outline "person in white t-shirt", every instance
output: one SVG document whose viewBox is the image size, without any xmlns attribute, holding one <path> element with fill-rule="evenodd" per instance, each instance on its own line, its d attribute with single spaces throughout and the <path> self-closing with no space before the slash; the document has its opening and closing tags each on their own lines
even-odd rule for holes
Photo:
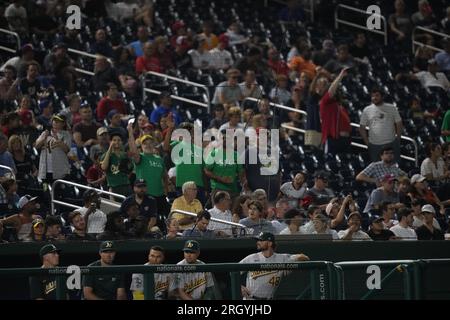
<svg viewBox="0 0 450 320">
<path fill-rule="evenodd" d="M 413 216 L 411 208 L 401 208 L 397 214 L 398 219 L 399 223 L 389 229 L 396 235 L 396 239 L 403 240 L 417 240 L 417 236 L 415 231 L 411 228 L 413 223 Z"/>
<path fill-rule="evenodd" d="M 290 235 L 303 234 L 303 233 L 300 229 L 300 227 L 303 223 L 305 217 L 303 213 L 297 209 L 290 209 L 292 210 L 288 210 L 285 214 L 285 221 L 288 225 L 285 229 L 280 232 L 280 235 Z"/>
<path fill-rule="evenodd" d="M 372 163 L 379 160 L 379 155 L 381 150 L 388 145 L 393 146 L 397 163 L 400 159 L 400 140 L 403 127 L 401 118 L 397 108 L 394 105 L 385 103 L 383 99 L 383 93 L 379 88 L 374 88 L 371 93 L 372 100 L 372 104 L 368 106 L 364 109 L 360 119 L 360 127 L 359 129 L 361 136 L 368 147 Z M 369 132 L 367 135 L 367 131 L 366 127 L 369 127 Z"/>
<path fill-rule="evenodd" d="M 208 210 L 212 218 L 223 220 L 230 222 L 232 222 L 232 214 L 230 210 L 231 206 L 231 198 L 228 192 L 224 191 L 219 191 L 214 194 L 213 200 L 214 206 L 212 209 Z M 211 221 L 208 227 L 208 229 L 218 232 L 220 236 L 233 236 L 233 228 L 231 225 L 227 225 L 222 223 Z"/>
<path fill-rule="evenodd" d="M 339 231 L 338 235 L 340 240 L 372 240 L 368 234 L 361 230 L 360 231 L 361 225 L 361 216 L 359 212 L 353 212 L 349 215 L 348 220 L 348 229 Z"/>
<path fill-rule="evenodd" d="M 437 143 L 430 143 L 427 147 L 427 158 L 422 162 L 421 166 L 421 170 L 420 174 L 425 177 L 428 182 L 432 181 L 433 185 L 438 188 L 437 194 L 440 199 L 450 199 L 450 172 L 447 168 L 444 160 L 442 156 L 442 147 Z"/>
<path fill-rule="evenodd" d="M 333 240 L 338 240 L 339 238 L 337 231 L 333 229 L 330 229 L 329 224 L 330 226 L 330 222 L 328 217 L 322 214 L 319 214 L 314 217 L 313 222 L 315 230 L 312 234 L 329 234 L 331 235 Z"/>
<path fill-rule="evenodd" d="M 94 190 L 89 190 L 84 193 L 84 207 L 83 207 L 74 211 L 81 213 L 86 222 L 86 233 L 91 234 L 99 234 L 104 232 L 105 227 L 107 219 L 106 215 L 103 211 L 99 210 L 101 204 L 101 200 L 98 193 Z"/>
<path fill-rule="evenodd" d="M 218 37 L 219 41 L 218 46 L 210 51 L 211 56 L 211 68 L 219 70 L 227 70 L 233 65 L 234 61 L 232 56 L 230 52 L 226 49 L 229 45 L 229 38 L 224 33 Z"/>
<path fill-rule="evenodd" d="M 300 172 L 295 175 L 293 180 L 285 183 L 280 187 L 280 192 L 278 198 L 284 197 L 289 200 L 290 204 L 293 208 L 299 208 L 300 205 L 299 202 L 305 195 L 307 191 L 306 177 L 304 173 Z"/>
</svg>

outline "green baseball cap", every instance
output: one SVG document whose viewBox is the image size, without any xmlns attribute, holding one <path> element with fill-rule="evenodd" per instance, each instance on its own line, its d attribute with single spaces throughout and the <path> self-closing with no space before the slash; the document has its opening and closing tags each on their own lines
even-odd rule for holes
<svg viewBox="0 0 450 320">
<path fill-rule="evenodd" d="M 186 240 L 183 250 L 185 252 L 196 252 L 200 251 L 200 245 L 197 241 L 193 240 L 188 240 L 187 242 Z"/>
<path fill-rule="evenodd" d="M 116 249 L 113 241 L 105 241 L 101 243 L 100 248 L 100 252 L 109 252 L 116 251 Z"/>
<path fill-rule="evenodd" d="M 39 254 L 42 259 L 46 254 L 50 253 L 54 253 L 55 252 L 59 253 L 62 251 L 55 246 L 56 245 L 50 244 L 46 244 L 48 245 L 44 245 L 40 250 Z"/>
</svg>

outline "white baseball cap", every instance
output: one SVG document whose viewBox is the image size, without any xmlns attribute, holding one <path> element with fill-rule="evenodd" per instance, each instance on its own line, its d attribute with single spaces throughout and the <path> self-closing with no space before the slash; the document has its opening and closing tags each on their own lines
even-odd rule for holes
<svg viewBox="0 0 450 320">
<path fill-rule="evenodd" d="M 18 202 L 18 208 L 21 209 L 27 204 L 39 198 L 37 197 L 31 197 L 30 195 L 26 195 L 22 197 L 21 197 Z"/>
<path fill-rule="evenodd" d="M 415 184 L 417 182 L 422 182 L 427 179 L 423 176 L 419 174 L 416 174 L 412 176 L 411 180 L 411 184 Z"/>
<path fill-rule="evenodd" d="M 421 212 L 426 212 L 435 214 L 436 213 L 434 207 L 432 205 L 428 204 L 427 204 L 423 206 L 422 205 Z"/>
</svg>

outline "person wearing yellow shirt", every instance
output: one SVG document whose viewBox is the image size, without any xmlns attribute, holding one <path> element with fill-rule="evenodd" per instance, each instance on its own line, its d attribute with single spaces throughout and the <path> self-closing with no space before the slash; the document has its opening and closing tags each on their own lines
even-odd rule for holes
<svg viewBox="0 0 450 320">
<path fill-rule="evenodd" d="M 197 195 L 197 187 L 195 182 L 189 181 L 184 183 L 182 187 L 182 191 L 183 195 L 175 199 L 172 205 L 171 211 L 172 215 L 171 217 L 177 219 L 179 223 L 180 230 L 185 230 L 190 228 L 194 225 L 196 217 L 192 216 L 193 217 L 174 212 L 174 210 L 180 210 L 194 213 L 196 214 L 203 211 L 203 207 L 200 201 L 196 199 Z"/>
</svg>

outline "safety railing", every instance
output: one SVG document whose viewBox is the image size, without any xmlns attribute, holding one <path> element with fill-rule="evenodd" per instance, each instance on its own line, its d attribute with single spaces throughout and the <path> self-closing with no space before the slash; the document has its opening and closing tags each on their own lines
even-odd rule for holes
<svg viewBox="0 0 450 320">
<path fill-rule="evenodd" d="M 429 45 L 416 39 L 417 33 L 418 30 L 431 34 L 435 36 L 439 36 L 443 38 L 448 39 L 450 38 L 450 35 L 438 32 L 431 29 L 426 28 L 418 26 L 413 29 L 413 30 L 411 38 L 412 40 L 412 50 L 413 54 L 415 53 L 415 49 L 416 45 L 419 46 L 424 46 L 429 48 L 435 51 L 442 52 L 444 52 L 444 50 L 440 48 L 438 48 L 434 46 Z"/>
<path fill-rule="evenodd" d="M 381 274 L 379 274 L 380 279 L 378 284 L 373 286 L 373 288 L 368 288 L 369 279 L 363 284 L 366 290 L 368 290 L 361 298 L 361 300 L 365 300 L 371 297 L 377 292 L 381 292 L 388 281 L 396 274 L 400 274 L 403 280 L 403 295 L 405 300 L 413 300 L 415 295 L 414 288 L 414 272 L 418 269 L 413 269 L 415 264 L 417 264 L 418 260 L 382 260 L 378 261 L 353 261 L 334 263 L 335 267 L 337 287 L 338 299 L 342 300 L 346 299 L 345 290 L 345 284 L 344 275 L 346 270 L 364 269 L 361 271 L 367 277 L 371 276 L 371 272 L 377 273 L 377 269 L 381 272 L 380 267 L 390 268 L 385 276 L 381 279 Z M 369 273 L 368 267 L 372 267 Z"/>
<path fill-rule="evenodd" d="M 306 270 L 310 272 L 310 276 L 311 298 L 315 300 L 321 300 L 333 298 L 326 293 L 333 291 L 328 288 L 333 285 L 330 281 L 326 281 L 325 276 L 331 279 L 330 274 L 330 267 L 331 263 L 326 261 L 316 261 L 312 262 L 297 262 L 266 264 L 248 264 L 234 263 L 212 264 L 164 265 L 141 265 L 119 266 L 97 267 L 87 266 L 80 267 L 80 276 L 85 275 L 101 275 L 143 273 L 144 300 L 154 299 L 154 273 L 196 273 L 200 272 L 223 273 L 229 273 L 231 280 L 231 295 L 233 300 L 237 300 L 241 299 L 241 293 L 240 272 L 253 271 L 283 270 L 290 271 L 299 271 Z M 47 276 L 56 278 L 56 294 L 58 300 L 66 300 L 66 278 L 73 274 L 70 268 L 63 267 L 57 268 L 10 268 L 0 269 L 0 278 L 3 276 L 13 277 L 30 276 Z"/>
<path fill-rule="evenodd" d="M 19 36 L 18 33 L 8 30 L 0 28 L 0 33 L 3 33 L 8 34 L 14 36 L 17 40 L 17 49 L 14 49 L 0 45 L 0 50 L 6 51 L 11 53 L 16 54 L 21 47 L 21 41 Z"/>
<path fill-rule="evenodd" d="M 123 200 L 127 198 L 126 197 L 122 195 L 99 189 L 94 188 L 87 186 L 64 180 L 56 180 L 55 182 L 54 180 L 51 190 L 51 214 L 54 215 L 55 213 L 55 204 L 56 204 L 74 209 L 79 209 L 80 207 L 75 205 L 57 200 L 55 200 L 54 193 L 55 193 L 55 189 L 58 184 L 62 184 L 72 186 L 83 189 L 88 190 L 94 190 L 99 194 L 104 194 L 112 196 Z M 121 208 L 119 207 L 121 206 L 116 203 L 110 202 L 108 202 L 108 204 L 118 208 Z"/>
<path fill-rule="evenodd" d="M 388 39 L 387 22 L 385 17 L 379 14 L 369 13 L 363 10 L 357 8 L 342 4 L 338 4 L 335 10 L 335 28 L 338 29 L 340 24 L 341 24 L 368 31 L 374 33 L 379 34 L 384 36 L 384 41 L 385 45 L 388 45 Z M 362 24 L 362 25 L 354 23 L 350 21 L 339 19 L 339 9 L 344 9 L 355 12 L 363 14 L 367 16 L 372 16 L 379 19 L 383 22 L 383 31 L 368 28 L 366 24 Z"/>
<path fill-rule="evenodd" d="M 401 139 L 409 142 L 413 144 L 414 148 L 414 158 L 405 155 L 401 155 L 401 158 L 411 162 L 415 162 L 415 165 L 418 166 L 418 146 L 417 142 L 413 139 L 409 137 L 405 136 L 401 136 Z M 297 109 L 278 104 L 274 103 L 270 103 L 269 105 L 280 109 L 298 113 L 307 116 L 307 111 Z M 280 125 L 286 129 L 298 132 L 304 134 L 306 131 L 303 129 L 297 128 L 284 124 Z M 368 150 L 368 147 L 366 145 L 354 142 L 351 142 L 351 145 L 355 147 Z M 260 99 L 252 98 L 247 98 L 243 101 L 251 101 L 259 103 Z M 360 125 L 356 123 L 351 123 L 351 126 L 359 129 Z M 368 131 L 369 129 L 367 126 L 366 128 Z"/>
<path fill-rule="evenodd" d="M 83 51 L 77 50 L 72 48 L 68 48 L 68 52 L 79 55 L 95 59 L 99 56 L 97 55 L 93 54 Z M 94 72 L 79 68 L 75 68 L 76 73 L 77 72 L 91 76 L 94 76 L 95 74 Z M 112 59 L 108 57 L 106 57 L 107 61 L 112 65 L 113 63 Z"/>
<path fill-rule="evenodd" d="M 15 173 L 13 169 L 11 167 L 3 165 L 0 165 L 0 168 L 3 169 L 4 169 L 10 172 L 12 176 L 12 178 L 16 179 L 15 178 Z"/>
<path fill-rule="evenodd" d="M 186 80 L 160 73 L 151 71 L 143 74 L 141 78 L 141 82 L 143 90 L 143 101 L 145 101 L 147 92 L 155 94 L 160 94 L 160 91 L 145 87 L 147 86 L 147 80 L 146 82 L 148 76 L 153 76 L 158 77 L 165 80 L 172 80 L 172 81 L 199 88 L 205 92 L 204 100 L 205 104 L 194 100 L 181 97 L 174 95 L 170 96 L 175 100 L 176 100 L 188 103 L 202 107 L 207 108 L 209 114 L 211 109 L 210 96 L 209 90 L 207 86 L 202 84 Z"/>
<path fill-rule="evenodd" d="M 432 291 L 437 291 L 439 295 L 446 294 L 448 298 L 450 295 L 450 286 L 448 285 L 450 282 L 450 273 L 447 271 L 450 270 L 450 259 L 421 259 L 414 267 L 414 281 L 415 299 L 436 299 L 435 292 Z"/>
</svg>

